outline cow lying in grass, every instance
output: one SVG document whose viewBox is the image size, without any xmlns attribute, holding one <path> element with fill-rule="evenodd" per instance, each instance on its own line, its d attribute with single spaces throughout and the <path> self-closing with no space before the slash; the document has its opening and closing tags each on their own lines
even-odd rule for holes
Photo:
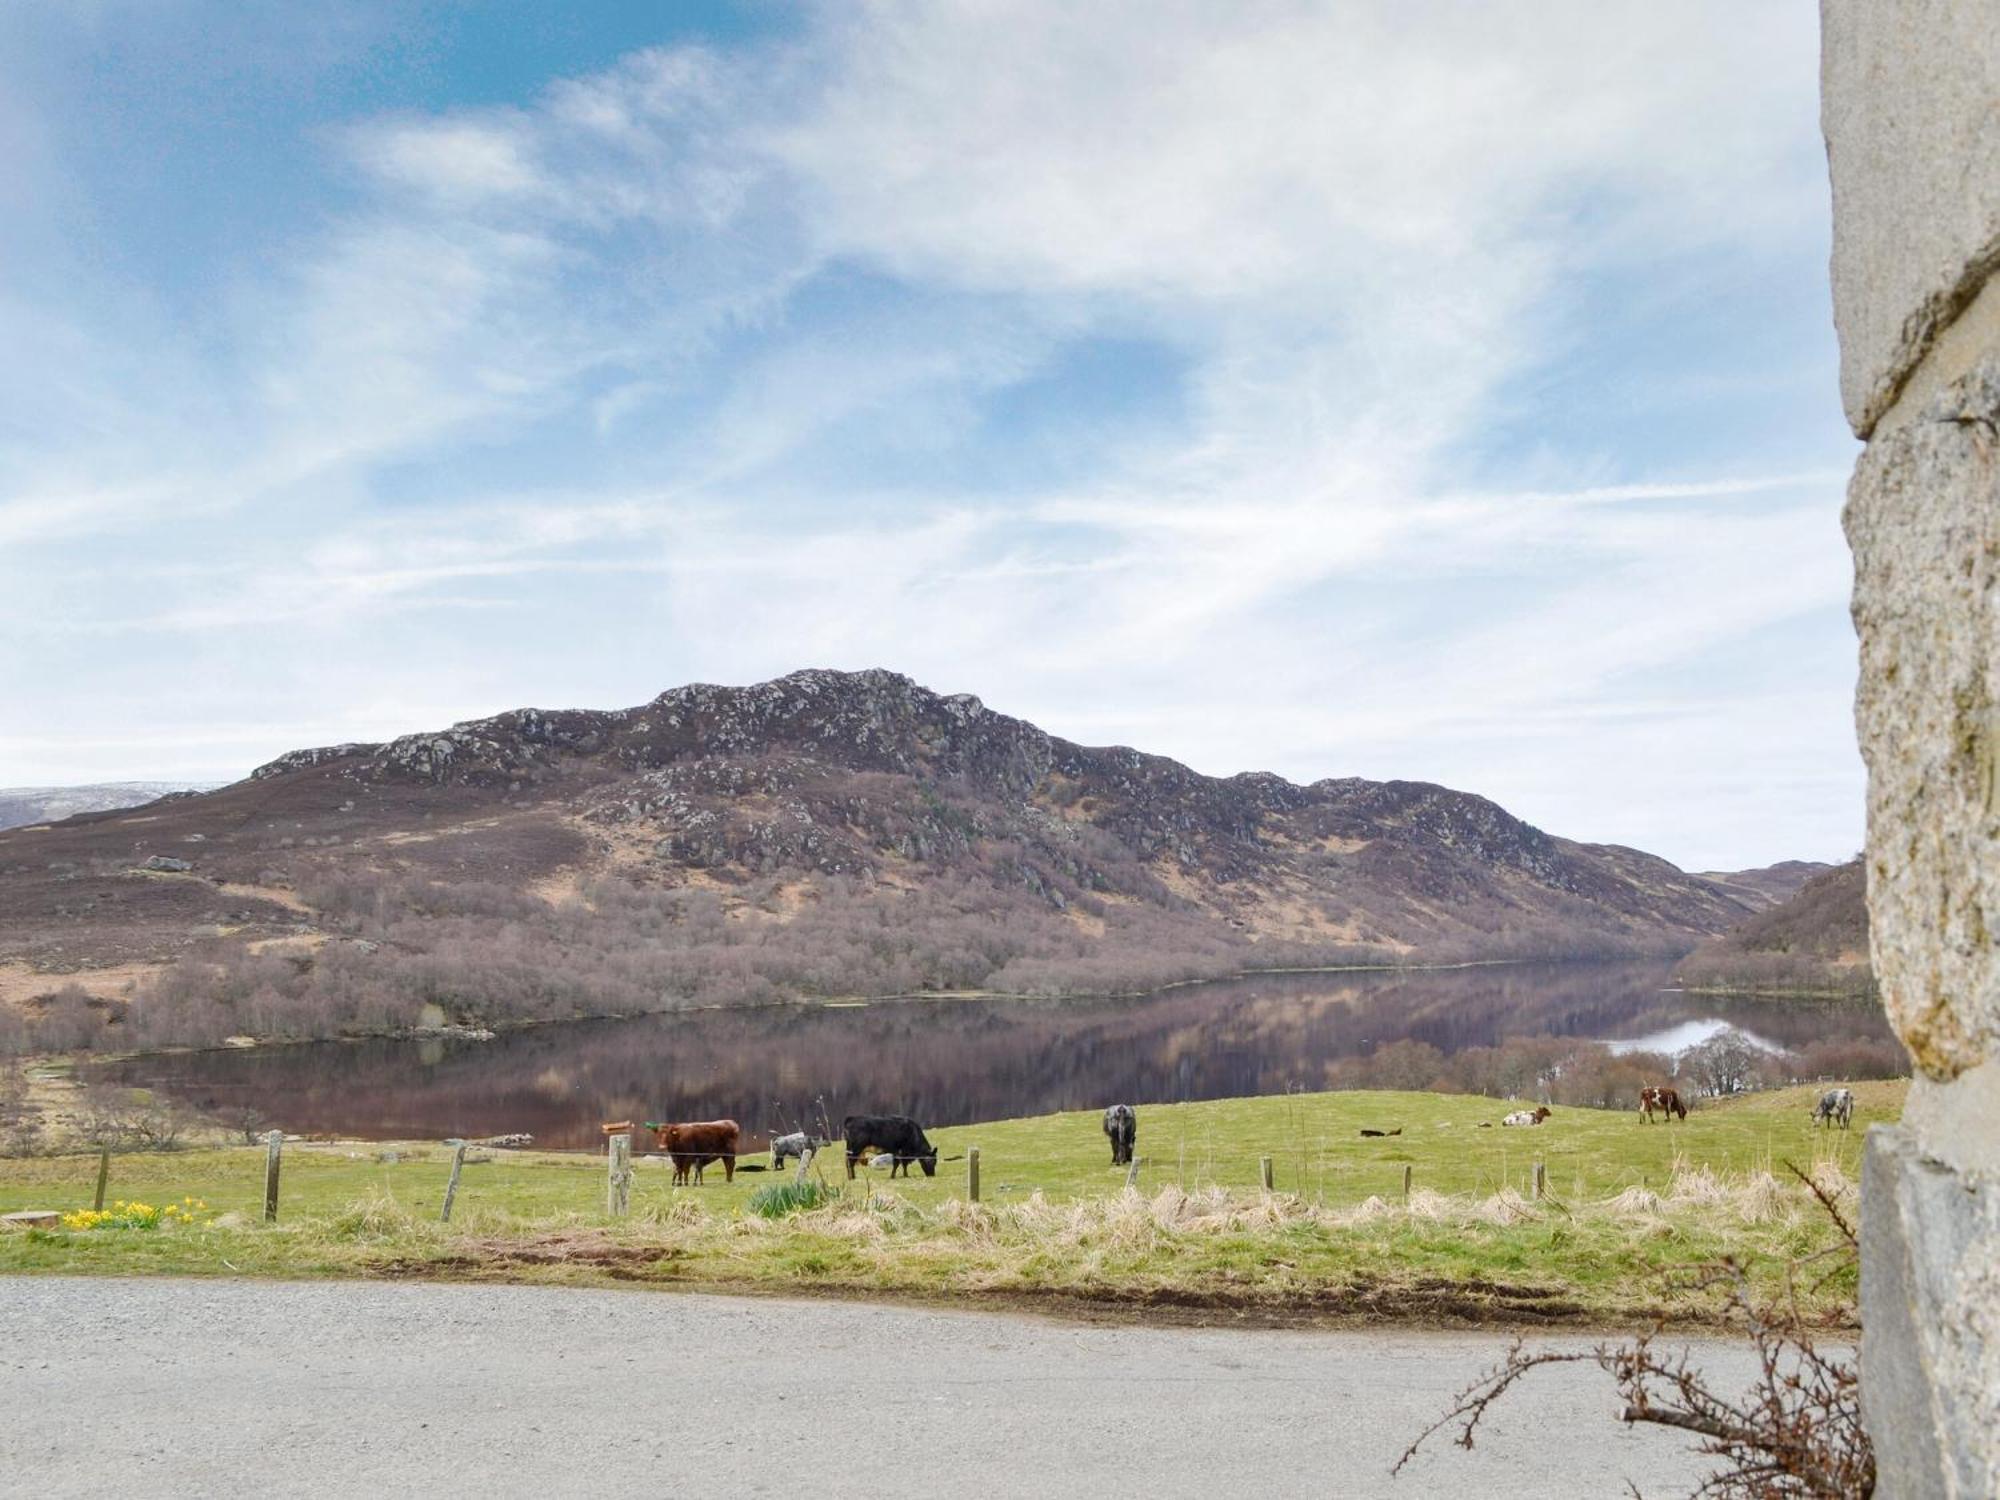
<svg viewBox="0 0 2000 1500">
<path fill-rule="evenodd" d="M 1649 1086 L 1641 1089 L 1640 1108 L 1642 1122 L 1651 1123 L 1654 1113 L 1659 1112 L 1669 1121 L 1676 1116 L 1684 1120 L 1688 1112 L 1676 1089 L 1664 1086 Z"/>
<path fill-rule="evenodd" d="M 1552 1111 L 1546 1106 L 1538 1106 L 1534 1111 L 1517 1111 L 1509 1114 L 1502 1119 L 1501 1125 L 1509 1127 L 1528 1127 L 1537 1126 L 1550 1117 Z"/>
</svg>

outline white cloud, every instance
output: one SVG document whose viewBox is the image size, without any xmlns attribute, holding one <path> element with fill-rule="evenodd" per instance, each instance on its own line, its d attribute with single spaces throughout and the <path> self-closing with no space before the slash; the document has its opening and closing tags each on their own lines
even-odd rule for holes
<svg viewBox="0 0 2000 1500">
<path fill-rule="evenodd" d="M 1647 760 L 1662 797 L 1719 801 L 1783 756 L 1745 765 L 1722 734 L 1689 734 L 1701 714 L 1784 736 L 1748 693 L 1648 695 L 1643 681 L 1838 603 L 1846 585 L 1831 472 L 1779 470 L 1758 450 L 1651 475 L 1586 434 L 1550 433 L 1530 472 L 1492 483 L 1468 460 L 1513 390 L 1593 337 L 1577 318 L 1573 285 L 1735 255 L 1797 264 L 1823 213 L 1810 14 L 1800 8 L 1580 3 L 1154 4 L 886 3 L 817 6 L 799 36 L 740 50 L 652 50 L 504 107 L 358 121 L 329 134 L 357 201 L 222 297 L 211 329 L 0 305 L 0 333 L 35 334 L 43 365 L 0 356 L 0 390 L 25 416 L 0 433 L 0 543 L 57 565 L 0 562 L 0 620 L 37 639 L 172 637 L 184 651 L 277 625 L 325 659 L 358 659 L 309 689 L 271 652 L 227 650 L 243 695 L 354 694 L 373 733 L 512 702 L 764 675 L 811 662 L 887 666 L 1224 770 L 1272 764 L 1295 775 L 1422 766 L 1476 790 L 1509 787 L 1599 831 L 1615 824 L 1637 725 L 1674 724 L 1693 761 Z M 1101 336 L 1143 340 L 1180 362 L 1178 404 L 1135 440 L 1108 428 L 1073 471 L 1048 479 L 985 422 L 1068 345 Z M 89 538 L 159 539 L 161 557 L 120 561 L 140 590 L 64 582 Z M 496 484 L 481 458 L 533 432 L 538 476 Z M 659 636 L 617 646 L 595 610 L 611 594 Z M 68 703 L 69 685 L 17 666 L 0 691 Z M 562 600 L 579 616 L 572 679 L 560 673 Z M 1853 783 L 1845 740 L 1813 763 Z M 1553 734 L 1579 767 L 1552 788 Z M 265 723 L 206 697 L 188 711 Z"/>
<path fill-rule="evenodd" d="M 839 61 L 810 111 L 771 127 L 771 148 L 811 185 L 821 235 L 837 251 L 878 255 L 940 279 L 1232 298 L 1280 289 L 1317 303 L 1343 300 L 1343 282 L 1399 276 L 1405 256 L 1470 272 L 1519 253 L 1529 237 L 1576 254 L 1600 254 L 1607 241 L 1657 256 L 1663 231 L 1678 243 L 1738 238 L 1819 208 L 1809 133 L 1771 129 L 1772 111 L 1812 112 L 1814 19 L 1799 9 L 1744 9 L 1714 0 L 1662 8 L 1553 0 L 1529 5 L 1256 3 L 1220 8 L 1192 1 L 1076 7 L 1049 0 L 1003 6 L 953 0 L 836 9 L 825 14 Z"/>
</svg>

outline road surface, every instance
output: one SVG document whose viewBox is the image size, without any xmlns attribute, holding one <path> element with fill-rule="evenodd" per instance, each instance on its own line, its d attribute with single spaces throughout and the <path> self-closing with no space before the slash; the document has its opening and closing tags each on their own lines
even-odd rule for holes
<svg viewBox="0 0 2000 1500">
<path fill-rule="evenodd" d="M 771 1300 L 654 1292 L 412 1283 L 282 1283 L 0 1277 L 0 1493 L 44 1496 L 177 1495 L 728 1497 L 1200 1497 L 1579 1497 L 1621 1494 L 1628 1476 L 1654 1497 L 1688 1493 L 1701 1470 L 1677 1434 L 1622 1425 L 1608 1380 L 1591 1366 L 1548 1371 L 1498 1409 L 1473 1453 L 1440 1442 L 1398 1480 L 1386 1471 L 1411 1438 L 1509 1343 L 1494 1334 L 1206 1330 L 1089 1325 L 1029 1317 L 856 1302 Z M 1743 1345 L 1702 1344 L 1703 1363 L 1740 1385 L 1752 1370 Z"/>
</svg>

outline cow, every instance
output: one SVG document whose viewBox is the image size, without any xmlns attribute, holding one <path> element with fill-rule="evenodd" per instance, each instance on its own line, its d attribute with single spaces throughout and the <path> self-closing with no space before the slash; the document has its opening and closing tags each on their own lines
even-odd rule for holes
<svg viewBox="0 0 2000 1500">
<path fill-rule="evenodd" d="M 1675 1116 L 1685 1121 L 1687 1110 L 1676 1089 L 1666 1086 L 1648 1086 L 1641 1089 L 1640 1098 L 1640 1114 L 1644 1123 L 1651 1123 L 1654 1114 L 1657 1110 L 1669 1123 Z"/>
<path fill-rule="evenodd" d="M 787 1158 L 803 1159 L 808 1154 L 822 1149 L 828 1142 L 802 1131 L 773 1137 L 770 1143 L 773 1171 L 783 1170 Z"/>
<path fill-rule="evenodd" d="M 1850 1128 L 1854 1105 L 1854 1097 L 1851 1089 L 1842 1087 L 1830 1090 L 1822 1094 L 1813 1112 L 1812 1119 L 1813 1124 L 1825 1123 L 1829 1128 L 1836 1122 L 1844 1129 Z"/>
<path fill-rule="evenodd" d="M 1509 1127 L 1526 1127 L 1537 1126 L 1550 1117 L 1552 1111 L 1546 1106 L 1539 1106 L 1533 1111 L 1517 1111 L 1509 1114 L 1502 1119 L 1501 1125 Z"/>
<path fill-rule="evenodd" d="M 741 1135 L 737 1121 L 726 1120 L 672 1123 L 647 1122 L 647 1128 L 655 1132 L 660 1146 L 670 1157 L 674 1165 L 673 1181 L 676 1185 L 701 1182 L 703 1169 L 711 1162 L 722 1161 L 727 1181 L 733 1182 Z"/>
<path fill-rule="evenodd" d="M 1104 1111 L 1102 1129 L 1110 1141 L 1112 1166 L 1128 1165 L 1132 1162 L 1136 1133 L 1136 1112 L 1130 1105 L 1115 1104 Z"/>
<path fill-rule="evenodd" d="M 904 1116 L 848 1116 L 843 1120 L 842 1131 L 845 1141 L 847 1176 L 852 1180 L 856 1163 L 869 1148 L 892 1157 L 891 1177 L 899 1170 L 907 1177 L 910 1164 L 914 1162 L 922 1167 L 927 1177 L 935 1177 L 938 1149 L 929 1142 L 920 1126 L 911 1118 Z"/>
</svg>

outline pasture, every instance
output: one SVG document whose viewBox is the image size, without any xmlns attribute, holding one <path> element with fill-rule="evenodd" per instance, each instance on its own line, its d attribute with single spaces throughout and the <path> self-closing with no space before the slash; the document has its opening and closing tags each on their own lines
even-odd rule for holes
<svg viewBox="0 0 2000 1500">
<path fill-rule="evenodd" d="M 1789 1160 L 1846 1193 L 1857 1178 L 1864 1127 L 1900 1114 L 1902 1083 L 1861 1083 L 1852 1131 L 1814 1129 L 1808 1118 L 1817 1089 L 1791 1089 L 1702 1105 L 1684 1123 L 1643 1125 L 1634 1113 L 1563 1109 L 1534 1129 L 1481 1128 L 1514 1107 L 1494 1100 L 1422 1093 L 1340 1092 L 1140 1108 L 1138 1192 L 1128 1192 L 1092 1111 L 932 1131 L 945 1159 L 981 1147 L 982 1203 L 966 1205 L 966 1161 L 942 1160 L 935 1180 L 866 1168 L 831 1207 L 771 1220 L 747 1211 L 755 1189 L 791 1177 L 740 1171 L 733 1186 L 712 1166 L 702 1186 L 674 1188 L 665 1160 L 640 1159 L 628 1219 L 607 1220 L 603 1156 L 497 1151 L 465 1167 L 451 1225 L 436 1223 L 450 1153 L 440 1146 L 295 1141 L 285 1148 L 280 1222 L 262 1223 L 262 1147 L 117 1157 L 108 1199 L 205 1202 L 203 1221 L 156 1231 L 17 1232 L 0 1238 L 0 1270 L 295 1275 L 439 1275 L 993 1297 L 1309 1315 L 1625 1321 L 1663 1311 L 1698 1322 L 1700 1309 L 1665 1289 L 1664 1273 L 1695 1260 L 1737 1253 L 1773 1286 L 1787 1261 L 1832 1242 L 1824 1216 L 1782 1172 Z M 96 1157 L 0 1160 L 0 1210 L 88 1207 Z M 1838 1318 L 1852 1285 L 1839 1278 L 1815 1295 Z M 831 1186 L 846 1187 L 837 1147 L 814 1164 Z M 1535 1162 L 1546 1163 L 1546 1200 L 1531 1198 Z M 1275 1193 L 1261 1193 L 1258 1164 L 1272 1157 Z M 1362 1128 L 1403 1132 L 1363 1139 Z"/>
</svg>

